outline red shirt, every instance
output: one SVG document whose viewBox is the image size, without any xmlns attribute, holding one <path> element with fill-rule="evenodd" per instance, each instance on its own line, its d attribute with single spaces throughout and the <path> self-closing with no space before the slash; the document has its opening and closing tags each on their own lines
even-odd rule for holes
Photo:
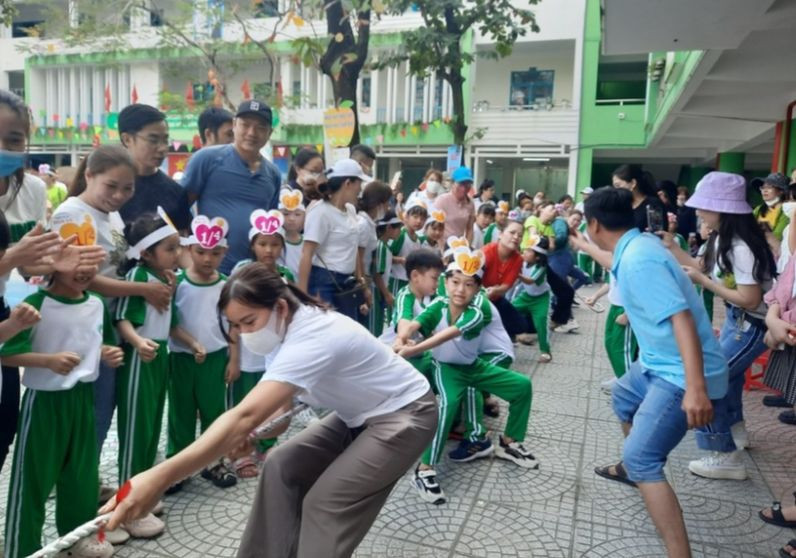
<svg viewBox="0 0 796 558">
<path fill-rule="evenodd" d="M 505 285 L 512 286 L 516 280 L 521 270 L 523 261 L 520 254 L 517 251 L 506 260 L 501 261 L 498 255 L 498 242 L 494 242 L 489 244 L 482 249 L 485 259 L 483 282 L 483 286 L 488 288 L 492 286 Z"/>
</svg>

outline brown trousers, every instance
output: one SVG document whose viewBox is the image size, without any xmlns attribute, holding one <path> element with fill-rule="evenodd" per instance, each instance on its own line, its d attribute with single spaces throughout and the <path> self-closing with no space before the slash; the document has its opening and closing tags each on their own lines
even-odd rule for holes
<svg viewBox="0 0 796 558">
<path fill-rule="evenodd" d="M 351 555 L 371 527 L 396 482 L 411 468 L 431 441 L 436 431 L 438 416 L 437 401 L 430 391 L 419 399 L 397 411 L 368 419 L 356 436 L 334 412 L 272 450 L 266 459 L 255 499 L 237 556 L 243 558 L 343 558 Z"/>
</svg>

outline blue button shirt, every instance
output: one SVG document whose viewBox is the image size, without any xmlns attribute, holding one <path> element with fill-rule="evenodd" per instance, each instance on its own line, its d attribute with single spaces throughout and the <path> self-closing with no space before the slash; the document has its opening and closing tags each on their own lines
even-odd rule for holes
<svg viewBox="0 0 796 558">
<path fill-rule="evenodd" d="M 671 316 L 689 309 L 695 322 L 703 352 L 704 372 L 708 395 L 712 399 L 719 399 L 726 394 L 728 382 L 728 367 L 700 297 L 691 281 L 674 258 L 658 238 L 650 234 L 642 234 L 635 228 L 628 231 L 621 237 L 614 250 L 612 270 L 632 329 L 638 341 L 642 366 L 652 374 L 683 389 L 686 387 L 684 365 L 674 334 Z"/>
<path fill-rule="evenodd" d="M 277 208 L 282 175 L 275 165 L 263 158 L 257 172 L 251 172 L 247 164 L 240 156 L 232 144 L 227 145 L 207 147 L 195 153 L 190 159 L 181 182 L 188 192 L 198 198 L 198 212 L 209 217 L 222 217 L 229 222 L 228 244 L 229 248 L 219 270 L 228 275 L 237 262 L 250 256 L 248 234 L 250 227 L 250 213 L 259 208 L 268 210 Z"/>
</svg>

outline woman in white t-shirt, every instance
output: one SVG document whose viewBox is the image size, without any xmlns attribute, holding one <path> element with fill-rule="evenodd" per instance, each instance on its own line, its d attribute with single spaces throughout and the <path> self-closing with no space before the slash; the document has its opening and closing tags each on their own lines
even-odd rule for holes
<svg viewBox="0 0 796 558">
<path fill-rule="evenodd" d="M 704 261 L 695 260 L 667 237 L 667 244 L 688 273 L 694 283 L 724 299 L 726 307 L 726 318 L 720 333 L 720 345 L 729 365 L 729 387 L 726 397 L 715 405 L 713 423 L 697 430 L 696 437 L 699 448 L 713 452 L 711 456 L 690 462 L 689 468 L 692 473 L 709 478 L 742 480 L 748 477 L 741 453 L 748 443 L 742 409 L 742 395 L 746 369 L 767 349 L 764 340 L 766 331 L 765 318 L 767 309 L 762 297 L 771 287 L 776 271 L 775 261 L 764 233 L 754 218 L 752 209 L 746 201 L 746 181 L 740 175 L 722 172 L 710 172 L 700 181 L 694 195 L 686 202 L 687 206 L 695 208 L 698 215 L 711 230 L 716 231 L 715 239 L 705 253 Z"/>
<path fill-rule="evenodd" d="M 340 558 L 350 556 L 368 531 L 395 484 L 416 461 L 435 434 L 438 413 L 436 402 L 427 380 L 373 336 L 347 317 L 326 311 L 302 291 L 283 282 L 280 276 L 257 263 L 244 267 L 228 280 L 218 305 L 245 346 L 257 354 L 274 354 L 260 383 L 237 406 L 218 418 L 198 440 L 180 453 L 131 479 L 131 491 L 119 505 L 112 499 L 101 511 L 115 510 L 108 527 L 147 513 L 167 487 L 229 452 L 247 453 L 252 449 L 248 435 L 263 421 L 289 409 L 295 396 L 311 405 L 333 410 L 331 414 L 275 448 L 268 454 L 237 557 L 280 556 Z M 279 435 L 287 426 L 269 434 Z"/>
<path fill-rule="evenodd" d="M 353 296 L 349 294 L 359 286 L 361 294 L 365 287 L 364 273 L 359 264 L 358 256 L 359 240 L 359 227 L 355 204 L 364 184 L 372 179 L 364 174 L 359 164 L 352 159 L 344 159 L 337 162 L 327 173 L 327 182 L 318 186 L 324 200 L 313 204 L 308 208 L 305 219 L 304 242 L 299 270 L 298 285 L 312 295 L 317 296 L 326 303 L 333 304 L 339 312 L 356 320 L 360 310 L 360 303 L 364 301 L 364 294 Z"/>
</svg>

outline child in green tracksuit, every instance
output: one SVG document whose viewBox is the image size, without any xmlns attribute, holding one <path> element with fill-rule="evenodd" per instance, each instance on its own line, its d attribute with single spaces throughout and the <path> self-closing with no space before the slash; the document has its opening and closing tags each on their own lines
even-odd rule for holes
<svg viewBox="0 0 796 558">
<path fill-rule="evenodd" d="M 610 307 L 606 318 L 604 340 L 604 346 L 616 379 L 622 377 L 638 356 L 638 345 L 625 313 L 613 276 L 609 274 L 609 282 L 601 287 L 593 296 L 586 299 L 586 304 L 592 305 L 607 293 L 610 301 Z M 607 389 L 609 384 L 607 383 L 603 386 Z"/>
<path fill-rule="evenodd" d="M 119 442 L 118 463 L 120 484 L 154 465 L 160 434 L 170 366 L 168 343 L 171 330 L 176 324 L 177 315 L 172 306 L 167 312 L 160 312 L 141 296 L 128 296 L 120 300 L 116 312 L 117 329 L 124 343 L 124 362 L 117 374 L 117 397 L 118 407 L 117 422 Z M 179 233 L 164 213 L 143 215 L 125 227 L 125 235 L 130 246 L 126 256 L 132 261 L 138 260 L 138 264 L 130 270 L 126 277 L 127 281 L 146 283 L 153 282 L 169 283 L 173 270 L 177 268 L 180 246 Z"/>
<path fill-rule="evenodd" d="M 530 410 L 532 393 L 530 379 L 518 373 L 500 367 L 478 358 L 484 326 L 483 312 L 473 301 L 481 286 L 483 254 L 460 248 L 446 271 L 446 296 L 439 297 L 411 322 L 400 324 L 394 348 L 403 356 L 410 357 L 430 349 L 436 363 L 435 377 L 440 399 L 440 421 L 432 444 L 424 453 L 415 474 L 415 483 L 419 496 L 427 502 L 438 504 L 445 501 L 445 496 L 437 480 L 433 465 L 439 460 L 451 426 L 468 387 L 488 391 L 508 401 L 510 406 L 506 430 L 495 450 L 490 441 L 480 453 L 487 454 L 494 451 L 498 457 L 528 468 L 538 468 L 537 459 L 523 446 Z M 406 344 L 412 336 L 419 331 L 426 339 L 414 345 Z"/>
<path fill-rule="evenodd" d="M 387 244 L 393 256 L 390 280 L 390 290 L 395 298 L 399 292 L 408 282 L 408 277 L 405 267 L 405 261 L 407 256 L 422 245 L 422 239 L 418 234 L 423 228 L 428 217 L 428 210 L 422 202 L 418 202 L 407 207 L 404 216 L 405 225 L 396 239 Z"/>
<path fill-rule="evenodd" d="M 581 251 L 577 251 L 577 267 L 579 268 L 591 278 L 593 282 L 601 281 L 603 276 L 603 269 L 590 255 Z M 585 219 L 578 228 L 578 231 L 582 234 L 586 235 L 586 224 Z"/>
<path fill-rule="evenodd" d="M 395 302 L 395 298 L 389 288 L 390 271 L 392 266 L 392 253 L 388 247 L 388 243 L 396 239 L 400 233 L 402 222 L 397 217 L 394 212 L 389 210 L 383 219 L 377 223 L 377 233 L 378 241 L 372 269 L 373 287 L 373 302 L 369 315 L 369 329 L 374 336 L 380 337 L 384 330 L 385 324 L 389 323 L 392 310 Z"/>
<path fill-rule="evenodd" d="M 540 354 L 539 361 L 545 363 L 552 360 L 548 338 L 548 319 L 550 311 L 550 287 L 547 281 L 547 255 L 549 243 L 547 237 L 540 237 L 536 243 L 525 248 L 522 255 L 524 262 L 522 272 L 519 278 L 522 284 L 522 290 L 512 303 L 517 310 L 532 321 L 537 332 Z"/>
<path fill-rule="evenodd" d="M 225 410 L 226 383 L 232 381 L 239 372 L 235 358 L 229 366 L 228 344 L 215 317 L 218 300 L 227 278 L 216 270 L 226 253 L 228 224 L 223 218 L 211 219 L 199 214 L 192 222 L 192 235 L 183 242 L 190 255 L 191 265 L 178 274 L 175 301 L 178 325 L 172 328 L 170 346 L 171 369 L 168 381 L 168 438 L 167 457 L 171 457 L 191 444 L 195 438 L 197 413 L 203 433 Z M 202 470 L 202 477 L 222 488 L 233 486 L 238 481 L 220 460 L 215 466 Z M 169 491 L 173 493 L 181 487 L 181 482 Z"/>
<path fill-rule="evenodd" d="M 10 330 L 18 333 L 0 349 L 4 364 L 25 367 L 22 383 L 25 387 L 8 493 L 5 536 L 5 557 L 12 558 L 28 556 L 40 548 L 46 501 L 52 489 L 56 488 L 56 508 L 55 519 L 59 535 L 63 535 L 96 516 L 99 487 L 99 478 L 94 407 L 94 381 L 98 378 L 100 359 L 115 367 L 122 363 L 123 351 L 117 347 L 112 323 L 101 297 L 85 291 L 95 274 L 82 272 L 55 272 L 49 287 L 27 297 L 22 305 L 13 310 L 10 318 L 0 325 L 0 337 L 7 338 Z M 113 553 L 113 545 L 92 535 L 79 540 L 70 550 L 70 556 L 110 557 Z"/>
</svg>

